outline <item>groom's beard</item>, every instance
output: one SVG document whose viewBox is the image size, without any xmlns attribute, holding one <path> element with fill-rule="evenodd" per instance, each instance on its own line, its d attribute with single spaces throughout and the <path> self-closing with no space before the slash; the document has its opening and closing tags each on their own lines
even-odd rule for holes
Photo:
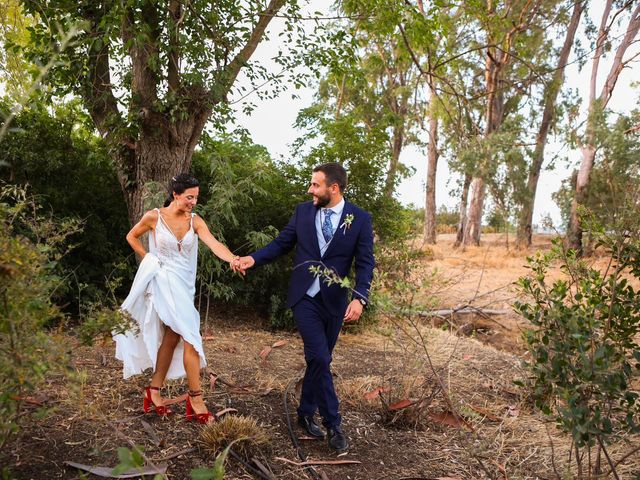
<svg viewBox="0 0 640 480">
<path fill-rule="evenodd" d="M 322 208 L 329 204 L 331 200 L 331 196 L 328 194 L 324 196 L 315 196 L 315 200 L 314 205 L 318 208 Z"/>
</svg>

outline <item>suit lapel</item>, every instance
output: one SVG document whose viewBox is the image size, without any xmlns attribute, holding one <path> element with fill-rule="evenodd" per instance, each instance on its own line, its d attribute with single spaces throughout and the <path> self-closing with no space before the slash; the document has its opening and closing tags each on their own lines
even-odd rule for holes
<svg viewBox="0 0 640 480">
<path fill-rule="evenodd" d="M 305 220 L 307 224 L 306 230 L 311 236 L 310 240 L 314 247 L 314 251 L 318 258 L 321 256 L 320 251 L 317 234 L 315 221 L 316 221 L 317 208 L 310 202 L 309 213 L 305 215 Z"/>
</svg>

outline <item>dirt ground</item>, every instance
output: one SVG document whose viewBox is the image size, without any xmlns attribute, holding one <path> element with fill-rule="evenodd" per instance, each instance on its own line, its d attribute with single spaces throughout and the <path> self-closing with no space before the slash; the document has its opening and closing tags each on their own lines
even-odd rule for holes
<svg viewBox="0 0 640 480">
<path fill-rule="evenodd" d="M 205 334 L 205 349 L 208 363 L 204 395 L 212 412 L 230 408 L 255 419 L 271 437 L 267 446 L 250 452 L 246 459 L 256 458 L 279 479 L 314 478 L 295 462 L 300 462 L 287 430 L 287 414 L 294 423 L 294 430 L 309 461 L 353 460 L 360 463 L 317 466 L 318 478 L 363 480 L 386 479 L 520 479 L 555 478 L 567 462 L 570 441 L 533 409 L 530 401 L 513 382 L 525 374 L 520 364 L 525 353 L 520 335 L 525 325 L 512 311 L 511 303 L 519 296 L 513 282 L 527 272 L 524 255 L 504 246 L 504 237 L 485 235 L 482 246 L 460 251 L 451 248 L 452 238 L 445 235 L 420 264 L 424 271 L 438 269 L 448 285 L 439 294 L 441 309 L 465 306 L 506 311 L 496 316 L 462 315 L 445 318 L 425 318 L 399 329 L 398 324 L 384 323 L 363 334 L 343 333 L 334 353 L 333 369 L 343 415 L 343 425 L 352 445 L 347 453 L 337 457 L 323 441 L 307 440 L 295 425 L 296 383 L 304 368 L 302 345 L 296 333 L 268 332 L 252 311 L 225 311 L 224 305 L 212 310 L 214 330 Z M 48 407 L 50 413 L 42 418 L 26 415 L 20 432 L 1 454 L 0 460 L 19 479 L 67 479 L 96 478 L 64 463 L 73 462 L 93 466 L 113 467 L 118 464 L 117 448 L 141 445 L 149 464 L 167 464 L 167 478 L 188 479 L 193 468 L 212 467 L 215 457 L 200 440 L 201 428 L 184 420 L 184 402 L 174 405 L 175 414 L 166 418 L 142 413 L 142 391 L 149 377 L 140 376 L 124 381 L 110 341 L 92 348 L 77 346 L 68 338 L 74 350 L 75 368 L 73 378 L 52 378 L 26 408 Z M 258 478 L 235 459 L 226 461 L 227 479 Z M 624 479 L 640 474 L 640 458 L 635 454 L 618 467 Z M 184 381 L 170 382 L 164 396 L 177 397 L 187 391 Z M 611 453 L 619 459 L 638 439 L 611 446 Z M 535 238 L 535 249 L 549 249 L 549 237 Z"/>
</svg>

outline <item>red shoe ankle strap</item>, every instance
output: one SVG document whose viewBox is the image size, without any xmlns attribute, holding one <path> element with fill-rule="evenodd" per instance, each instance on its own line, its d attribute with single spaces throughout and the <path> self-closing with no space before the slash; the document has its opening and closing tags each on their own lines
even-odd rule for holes
<svg viewBox="0 0 640 480">
<path fill-rule="evenodd" d="M 193 391 L 189 390 L 188 393 L 188 394 L 190 397 L 194 397 L 201 396 L 203 392 L 201 391 L 203 390 Z"/>
</svg>

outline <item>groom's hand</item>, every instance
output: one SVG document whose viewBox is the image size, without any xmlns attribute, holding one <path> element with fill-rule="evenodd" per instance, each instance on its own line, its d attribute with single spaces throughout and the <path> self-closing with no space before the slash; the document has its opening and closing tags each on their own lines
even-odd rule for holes
<svg viewBox="0 0 640 480">
<path fill-rule="evenodd" d="M 357 321 L 360 317 L 362 313 L 363 309 L 363 305 L 357 300 L 352 300 L 348 305 L 344 318 L 344 322 L 347 323 L 354 321 Z"/>
<path fill-rule="evenodd" d="M 253 267 L 255 263 L 255 260 L 250 256 L 243 256 L 245 257 L 240 257 L 239 262 L 239 268 L 242 273 L 243 273 L 249 268 Z"/>
</svg>

